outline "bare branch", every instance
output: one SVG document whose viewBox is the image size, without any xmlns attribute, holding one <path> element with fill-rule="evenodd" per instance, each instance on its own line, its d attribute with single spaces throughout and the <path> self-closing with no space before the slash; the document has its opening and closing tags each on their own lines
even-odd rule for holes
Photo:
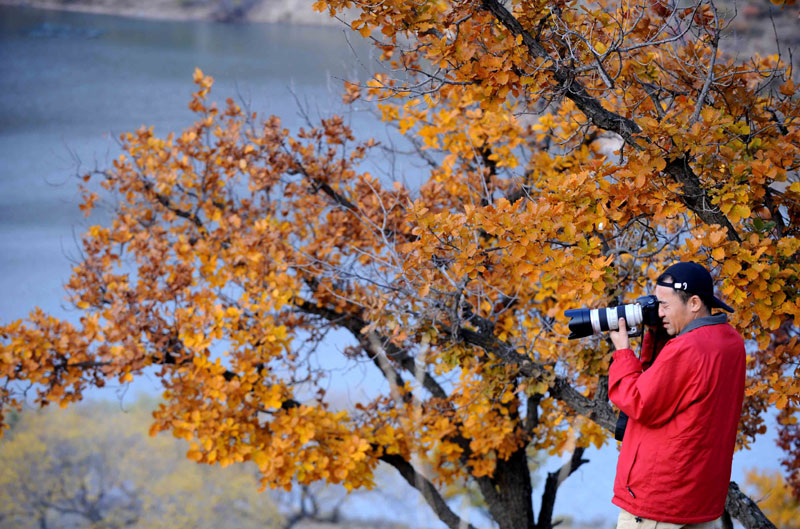
<svg viewBox="0 0 800 529">
<path fill-rule="evenodd" d="M 728 493 L 726 498 L 725 509 L 731 516 L 741 522 L 743 526 L 749 529 L 776 529 L 775 525 L 766 518 L 758 507 L 756 503 L 742 492 L 735 482 L 730 482 Z"/>
<path fill-rule="evenodd" d="M 642 148 L 633 140 L 633 136 L 642 131 L 633 120 L 612 112 L 604 108 L 599 100 L 588 93 L 586 89 L 576 78 L 576 72 L 571 68 L 557 62 L 551 69 L 556 80 L 562 88 L 565 96 L 573 101 L 576 105 L 590 120 L 594 125 L 601 129 L 615 132 L 636 148 Z M 522 35 L 523 44 L 527 47 L 532 56 L 552 60 L 552 58 L 542 44 L 523 28 L 519 21 L 497 0 L 482 0 L 482 7 L 492 13 L 514 36 Z"/>
<path fill-rule="evenodd" d="M 536 525 L 536 529 L 550 529 L 553 527 L 552 520 L 552 516 L 558 488 L 563 482 L 568 477 L 584 464 L 590 461 L 582 458 L 585 448 L 581 447 L 576 447 L 569 461 L 567 462 L 557 471 L 548 473 L 544 488 L 538 520 Z"/>
<path fill-rule="evenodd" d="M 714 69 L 717 59 L 720 35 L 721 30 L 719 25 L 718 12 L 711 1 L 711 5 L 714 12 L 715 24 L 715 29 L 714 34 L 711 38 L 711 59 L 706 78 L 701 91 L 698 97 L 695 109 L 688 123 L 689 127 L 698 120 L 706 97 L 714 79 Z"/>
<path fill-rule="evenodd" d="M 420 473 L 408 462 L 399 455 L 383 454 L 380 459 L 395 468 L 411 486 L 418 490 L 429 505 L 439 518 L 451 529 L 476 529 L 472 525 L 455 514 L 449 507 L 433 484 Z"/>
</svg>

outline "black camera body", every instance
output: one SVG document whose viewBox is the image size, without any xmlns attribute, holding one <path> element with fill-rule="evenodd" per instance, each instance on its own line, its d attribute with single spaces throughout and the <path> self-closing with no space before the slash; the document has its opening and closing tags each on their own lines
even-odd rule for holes
<svg viewBox="0 0 800 529">
<path fill-rule="evenodd" d="M 652 295 L 638 297 L 635 303 L 606 308 L 592 309 L 583 308 L 567 310 L 563 314 L 570 318 L 569 326 L 570 332 L 569 339 L 581 338 L 619 328 L 618 319 L 625 318 L 629 336 L 639 336 L 642 330 L 640 325 L 657 326 L 661 323 L 658 313 L 658 299 Z"/>
</svg>

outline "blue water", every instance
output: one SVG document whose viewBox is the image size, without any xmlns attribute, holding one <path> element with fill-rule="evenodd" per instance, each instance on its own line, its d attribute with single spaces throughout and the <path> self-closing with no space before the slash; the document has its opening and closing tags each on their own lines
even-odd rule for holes
<svg viewBox="0 0 800 529">
<path fill-rule="evenodd" d="M 154 126 L 157 135 L 180 130 L 191 123 L 193 116 L 186 106 L 193 88 L 192 75 L 196 66 L 217 79 L 211 97 L 219 101 L 231 96 L 263 115 L 276 114 L 293 130 L 301 125 L 297 100 L 307 106 L 312 117 L 345 111 L 340 98 L 341 79 L 364 79 L 371 60 L 371 48 L 357 39 L 349 45 L 342 28 L 251 24 L 228 25 L 204 22 L 170 22 L 4 7 L 0 7 L 0 293 L 0 322 L 22 317 L 35 305 L 58 314 L 63 313 L 61 287 L 70 272 L 68 255 L 75 255 L 75 234 L 84 231 L 88 223 L 77 209 L 78 197 L 75 176 L 79 171 L 106 166 L 118 154 L 117 135 L 143 125 Z M 362 136 L 379 134 L 381 128 L 370 115 L 355 114 L 348 117 Z"/>
<path fill-rule="evenodd" d="M 369 48 L 355 36 L 349 44 L 341 28 L 251 24 L 229 25 L 199 22 L 167 22 L 0 7 L 0 323 L 25 316 L 34 305 L 61 317 L 75 318 L 65 305 L 61 287 L 70 273 L 70 256 L 76 255 L 76 237 L 89 223 L 102 222 L 102 217 L 85 220 L 77 209 L 78 197 L 75 176 L 80 170 L 104 166 L 119 153 L 115 138 L 146 123 L 160 135 L 189 126 L 193 118 L 186 105 L 193 89 L 192 72 L 197 65 L 217 80 L 212 96 L 221 102 L 225 97 L 241 98 L 262 115 L 277 114 L 293 130 L 302 124 L 296 100 L 307 103 L 312 116 L 344 111 L 340 98 L 341 79 L 364 79 L 373 64 Z M 609 503 L 617 452 L 614 445 L 585 453 L 592 462 L 565 481 L 559 493 L 555 513 L 569 514 L 577 520 L 602 519 L 602 526 L 611 526 L 618 510 Z M 744 470 L 755 466 L 777 468 L 780 455 L 769 437 L 760 439 L 751 451 L 735 455 L 734 478 L 742 483 Z M 360 137 L 379 136 L 384 129 L 369 114 L 356 113 L 348 117 Z M 401 514 L 409 523 L 440 527 L 423 505 Z M 561 460 L 549 457 L 540 472 L 557 470 Z M 538 509 L 543 477 L 534 494 L 534 506 Z M 377 170 L 392 171 L 378 162 Z M 363 500 L 367 512 L 371 500 Z"/>
</svg>

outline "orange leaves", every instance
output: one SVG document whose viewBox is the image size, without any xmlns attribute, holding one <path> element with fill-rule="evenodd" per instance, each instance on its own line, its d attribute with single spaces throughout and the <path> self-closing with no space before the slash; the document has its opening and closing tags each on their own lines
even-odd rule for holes
<svg viewBox="0 0 800 529">
<path fill-rule="evenodd" d="M 751 401 L 791 408 L 797 388 L 789 371 L 798 354 L 792 324 L 800 319 L 798 205 L 797 105 L 774 91 L 767 97 L 756 90 L 764 79 L 747 70 L 774 68 L 776 63 L 756 60 L 745 69 L 718 57 L 712 91 L 697 105 L 711 57 L 706 43 L 691 40 L 664 47 L 663 2 L 627 6 L 560 4 L 559 14 L 542 0 L 511 3 L 527 38 L 513 33 L 476 2 L 359 1 L 353 30 L 382 38 L 379 48 L 390 69 L 407 69 L 403 81 L 381 72 L 364 85 L 345 83 L 343 100 L 373 102 L 383 118 L 411 141 L 411 148 L 360 141 L 342 118 L 331 117 L 292 133 L 274 115 L 259 125 L 231 100 L 221 108 L 207 99 L 213 80 L 197 69 L 192 103 L 198 122 L 179 133 L 162 138 L 146 127 L 122 137 L 123 154 L 104 175 L 102 185 L 119 204 L 111 225 L 92 227 L 83 240 L 84 258 L 69 281 L 70 299 L 86 313 L 80 330 L 35 314 L 32 325 L 7 324 L 0 340 L 0 373 L 44 386 L 41 400 L 74 401 L 87 383 L 129 379 L 145 366 L 154 366 L 167 391 L 154 427 L 191 440 L 190 458 L 205 463 L 255 462 L 266 487 L 323 479 L 350 487 L 370 486 L 377 459 L 386 453 L 426 464 L 441 484 L 494 473 L 498 463 L 528 444 L 555 454 L 606 439 L 594 423 L 579 420 L 561 403 L 543 397 L 558 374 L 587 396 L 607 367 L 608 355 L 597 339 L 567 343 L 563 309 L 604 306 L 648 292 L 659 270 L 676 259 L 696 259 L 712 267 L 721 297 L 738 309 L 731 319 L 751 342 Z M 342 349 L 344 366 L 369 366 L 389 390 L 344 412 L 325 390 L 346 378 L 326 362 Z M 411 159 L 398 164 L 415 183 L 407 187 L 384 176 L 391 151 Z M 541 398 L 539 426 L 526 432 L 521 421 L 528 397 Z M 535 373 L 524 378 L 507 358 L 515 354 L 536 364 Z M 628 119 L 642 128 L 624 141 L 610 132 Z M 333 14 L 356 5 L 346 0 L 328 0 L 314 5 Z M 736 234 L 702 220 L 708 211 L 724 216 Z M 83 208 L 89 211 L 97 197 L 88 190 Z"/>
<path fill-rule="evenodd" d="M 727 298 L 736 309 L 735 319 L 748 323 L 754 317 L 765 330 L 774 330 L 778 328 L 786 313 L 792 314 L 797 313 L 798 307 L 795 300 L 788 299 L 785 292 L 799 271 L 793 263 L 782 266 L 775 264 L 767 264 L 767 260 L 783 259 L 782 251 L 786 251 L 792 255 L 800 246 L 793 244 L 793 239 L 789 239 L 776 244 L 768 238 L 760 238 L 754 233 L 740 245 L 726 240 L 725 230 L 710 230 L 700 239 L 688 240 L 689 251 L 696 251 L 703 247 L 708 248 L 711 257 L 720 264 L 722 284 L 718 287 L 722 295 Z M 767 335 L 762 331 L 759 338 L 762 347 L 766 346 Z M 749 333 L 754 331 L 750 324 L 746 324 Z"/>
<path fill-rule="evenodd" d="M 633 187 L 638 188 L 643 188 L 646 184 L 666 167 L 666 162 L 662 157 L 643 154 L 630 161 L 625 170 L 618 174 L 632 173 L 633 179 Z"/>
<path fill-rule="evenodd" d="M 199 67 L 196 67 L 193 74 L 193 80 L 200 88 L 198 94 L 201 98 L 207 95 L 213 83 L 213 77 L 205 75 Z"/>
<path fill-rule="evenodd" d="M 769 180 L 775 180 L 778 173 L 778 168 L 768 160 L 755 159 L 749 164 L 752 177 L 758 182 L 765 182 Z"/>
<path fill-rule="evenodd" d="M 361 87 L 356 83 L 345 81 L 344 86 L 345 90 L 342 96 L 342 99 L 345 104 L 350 104 L 357 100 L 361 97 Z"/>
<path fill-rule="evenodd" d="M 9 382 L 26 381 L 37 385 L 36 403 L 42 405 L 55 401 L 63 406 L 81 399 L 83 390 L 87 387 L 90 377 L 114 372 L 114 366 L 101 360 L 92 349 L 86 335 L 69 323 L 48 316 L 37 309 L 29 315 L 29 324 L 25 325 L 20 321 L 10 323 L 0 327 L 0 376 Z M 17 407 L 23 402 L 11 392 L 3 391 L 0 411 L 4 412 L 8 406 Z M 90 323 L 89 329 L 96 330 Z"/>
<path fill-rule="evenodd" d="M 261 130 L 245 129 L 241 109 L 230 100 L 222 113 L 205 101 L 212 80 L 198 71 L 195 77 L 200 88 L 192 104 L 201 115 L 197 123 L 175 137 L 157 138 L 150 127 L 122 136 L 125 153 L 104 176 L 103 187 L 121 199 L 111 226 L 92 226 L 84 238 L 84 261 L 76 266 L 68 288 L 77 307 L 88 312 L 78 329 L 35 312 L 28 327 L 20 323 L 4 326 L 0 348 L 2 376 L 41 385 L 40 401 L 66 403 L 79 399 L 85 386 L 116 378 L 126 384 L 144 367 L 155 364 L 166 388 L 166 402 L 158 414 L 152 431 L 171 429 L 176 436 L 196 442 L 188 456 L 201 462 L 228 464 L 247 460 L 253 453 L 271 483 L 286 486 L 293 479 L 346 481 L 349 487 L 368 485 L 375 461 L 365 434 L 356 433 L 346 414 L 326 412 L 323 407 L 297 407 L 287 386 L 276 381 L 275 368 L 294 373 L 297 359 L 289 350 L 297 331 L 317 326 L 286 307 L 314 307 L 298 298 L 303 280 L 314 276 L 313 268 L 357 251 L 366 264 L 383 259 L 379 246 L 390 231 L 402 236 L 398 208 L 407 202 L 407 192 L 401 187 L 386 192 L 372 176 L 356 173 L 349 164 L 358 162 L 375 143 L 355 144 L 345 160 L 332 147 L 353 141 L 352 133 L 339 118 L 324 119 L 321 126 L 290 139 L 277 118 L 268 120 Z M 349 306 L 331 281 L 322 279 L 312 303 L 342 309 Z M 1 394 L 3 410 L 19 402 L 9 394 Z M 286 442 L 307 447 L 292 453 Z M 332 203 L 352 213 L 330 212 Z M 365 291 L 360 305 L 373 303 Z"/>
<path fill-rule="evenodd" d="M 279 405 L 269 421 L 263 425 L 243 417 L 230 416 L 230 410 L 221 408 L 198 411 L 183 415 L 184 419 L 166 417 L 167 408 L 159 411 L 158 416 L 164 427 L 170 426 L 176 435 L 194 438 L 193 446 L 188 455 L 196 461 L 210 463 L 219 462 L 253 461 L 262 473 L 262 483 L 277 487 L 288 487 L 293 478 L 305 484 L 322 478 L 335 483 L 345 482 L 346 487 L 369 486 L 371 471 L 377 461 L 368 457 L 369 444 L 366 438 L 347 427 L 348 421 L 344 412 L 332 413 L 309 406 L 290 407 L 284 410 Z M 235 435 L 231 437 L 217 430 L 218 426 L 206 423 L 210 419 L 218 422 L 217 412 L 228 415 L 229 419 L 224 422 Z M 236 440 L 240 436 L 248 436 L 249 442 L 241 443 Z"/>
</svg>

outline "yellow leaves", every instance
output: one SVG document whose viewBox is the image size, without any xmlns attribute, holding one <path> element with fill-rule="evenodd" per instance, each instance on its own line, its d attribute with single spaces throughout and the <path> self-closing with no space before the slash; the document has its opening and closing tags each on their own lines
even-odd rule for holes
<svg viewBox="0 0 800 529">
<path fill-rule="evenodd" d="M 607 47 L 602 41 L 597 41 L 599 42 L 595 43 L 594 47 L 597 53 L 601 55 L 605 54 L 608 48 Z"/>
<path fill-rule="evenodd" d="M 732 223 L 737 223 L 744 219 L 750 218 L 751 212 L 750 208 L 745 204 L 739 204 L 732 202 L 723 202 L 720 206 L 720 210 L 725 214 Z"/>
<path fill-rule="evenodd" d="M 723 263 L 722 272 L 725 276 L 732 277 L 736 276 L 742 268 L 741 264 L 737 260 L 733 259 L 729 259 Z"/>
<path fill-rule="evenodd" d="M 760 498 L 759 507 L 768 518 L 778 527 L 786 529 L 800 529 L 800 521 L 798 521 L 797 514 L 800 510 L 800 502 L 794 495 L 791 489 L 778 471 L 752 469 L 746 473 L 746 486 L 745 491 L 755 498 Z M 781 0 L 772 0 L 776 2 Z"/>
<path fill-rule="evenodd" d="M 385 39 L 383 53 L 411 71 L 419 62 L 447 68 L 437 92 L 417 97 L 387 75 L 379 74 L 363 86 L 345 82 L 343 100 L 373 99 L 383 120 L 397 126 L 434 160 L 419 186 L 383 188 L 385 181 L 359 172 L 373 142 L 359 144 L 339 119 L 292 135 L 273 117 L 258 130 L 234 106 L 220 113 L 204 99 L 212 79 L 195 70 L 197 123 L 172 140 L 156 138 L 151 128 L 124 137 L 124 152 L 107 181 L 123 204 L 118 226 L 89 231 L 89 265 L 76 270 L 73 300 L 105 318 L 83 334 L 57 329 L 28 333 L 8 327 L 13 343 L 0 348 L 0 366 L 23 364 L 31 380 L 50 382 L 45 367 L 48 348 L 78 352 L 78 361 L 114 361 L 102 375 L 126 380 L 145 363 L 159 361 L 168 390 L 156 427 L 196 441 L 187 456 L 198 461 L 228 463 L 252 459 L 272 487 L 323 479 L 350 487 L 367 486 L 381 453 L 419 458 L 445 482 L 493 472 L 497 461 L 524 445 L 517 420 L 528 394 L 546 394 L 556 370 L 572 375 L 579 390 L 595 386 L 590 376 L 605 370 L 608 358 L 594 348 L 566 347 L 560 315 L 566 307 L 607 305 L 610 296 L 628 296 L 650 287 L 656 268 L 676 257 L 707 262 L 720 281 L 719 290 L 737 310 L 734 321 L 764 348 L 785 316 L 800 311 L 792 290 L 798 275 L 790 263 L 800 249 L 797 239 L 769 240 L 769 229 L 750 231 L 751 220 L 762 214 L 763 182 L 781 179 L 796 165 L 790 139 L 778 145 L 768 131 L 777 128 L 755 103 L 745 116 L 734 107 L 751 101 L 718 87 L 727 110 L 704 104 L 700 120 L 688 127 L 695 103 L 696 88 L 662 75 L 658 67 L 673 64 L 658 48 L 634 52 L 635 60 L 611 64 L 618 87 L 609 91 L 591 71 L 580 74 L 589 94 L 602 94 L 603 107 L 635 120 L 643 129 L 642 150 L 601 151 L 583 144 L 602 130 L 584 127 L 587 118 L 566 97 L 549 105 L 550 114 L 530 116 L 537 93 L 561 93 L 543 59 L 530 57 L 521 37 L 511 38 L 478 11 L 463 20 L 456 34 L 451 2 L 417 3 L 396 1 L 366 3 L 352 28 L 365 35 L 381 32 L 424 41 L 418 52 L 399 55 Z M 356 319 L 370 322 L 358 340 L 377 334 L 381 345 L 402 344 L 423 372 L 450 381 L 451 398 L 429 398 L 416 378 L 391 395 L 368 402 L 349 415 L 328 412 L 329 398 L 315 392 L 337 376 L 310 381 L 301 394 L 314 396 L 298 405 L 289 377 L 306 377 L 303 340 Z M 667 162 L 683 156 L 742 240 L 733 244 L 725 229 L 704 226 L 679 200 L 684 191 L 665 170 Z M 583 442 L 600 446 L 606 437 L 591 423 L 575 424 L 559 403 L 545 398 L 534 446 L 557 453 L 574 445 L 578 431 Z M 554 367 L 517 385 L 500 360 L 484 350 L 450 337 L 458 327 L 506 342 L 511 350 Z M 598 11 L 576 15 L 565 5 L 565 23 L 590 32 L 594 50 L 614 61 L 608 31 L 589 17 L 611 17 Z M 660 109 L 632 78 L 633 74 L 663 88 Z M 694 68 L 705 51 L 674 49 L 684 67 Z M 110 274 L 123 257 L 136 268 L 129 280 Z M 469 440 L 469 469 L 460 466 L 464 451 L 454 436 Z M 57 378 L 52 396 L 67 394 L 71 383 Z M 315 2 L 315 9 L 341 9 L 345 1 Z M 793 182 L 779 200 L 800 192 L 800 184 Z M 102 353 L 97 358 L 84 350 L 88 341 Z M 363 353 L 351 347 L 344 357 Z"/>
<path fill-rule="evenodd" d="M 718 119 L 721 115 L 721 112 L 712 106 L 706 105 L 702 109 L 700 114 L 704 123 L 708 125 L 713 125 Z"/>
<path fill-rule="evenodd" d="M 768 323 L 772 314 L 773 309 L 771 307 L 760 301 L 754 304 L 753 309 L 755 313 L 764 325 L 766 326 Z"/>
<path fill-rule="evenodd" d="M 260 469 L 266 466 L 270 457 L 262 450 L 256 450 L 250 455 L 251 459 Z"/>
<path fill-rule="evenodd" d="M 721 262 L 725 257 L 725 248 L 721 246 L 719 247 L 713 248 L 711 251 L 711 255 L 714 260 Z"/>
<path fill-rule="evenodd" d="M 484 459 L 474 460 L 474 459 L 470 461 L 472 469 L 471 474 L 475 477 L 480 477 L 487 476 L 491 475 L 494 471 L 496 467 L 496 459 L 485 458 Z"/>
<path fill-rule="evenodd" d="M 780 256 L 785 257 L 791 257 L 795 255 L 800 249 L 800 239 L 793 237 L 785 237 L 777 242 L 777 249 Z"/>
<path fill-rule="evenodd" d="M 602 448 L 608 439 L 608 437 L 600 426 L 593 422 L 589 421 L 580 421 L 579 427 L 580 429 L 580 435 L 579 439 L 581 444 L 586 446 L 593 445 L 598 449 Z"/>
<path fill-rule="evenodd" d="M 659 122 L 655 118 L 648 116 L 644 116 L 640 118 L 639 117 L 638 122 L 639 126 L 645 131 L 653 131 L 659 128 L 660 126 Z"/>
<path fill-rule="evenodd" d="M 180 336 L 181 339 L 185 347 L 193 350 L 197 350 L 201 351 L 207 349 L 211 344 L 211 340 L 201 333 L 196 333 L 189 331 L 189 332 Z M 202 358 L 198 357 L 194 357 L 196 362 L 200 362 Z"/>
<path fill-rule="evenodd" d="M 634 180 L 633 189 L 639 189 L 645 187 L 652 178 L 666 167 L 666 162 L 661 156 L 655 156 L 645 153 L 634 159 L 630 160 L 626 169 L 618 174 L 625 175 L 632 173 Z"/>
<path fill-rule="evenodd" d="M 751 131 L 750 127 L 746 121 L 739 121 L 729 126 L 728 129 L 731 132 L 738 135 L 749 135 Z"/>
<path fill-rule="evenodd" d="M 438 148 L 439 144 L 437 136 L 439 132 L 436 127 L 428 126 L 424 126 L 419 129 L 418 134 L 423 140 L 425 148 Z"/>
<path fill-rule="evenodd" d="M 546 132 L 556 127 L 555 123 L 554 116 L 549 113 L 542 114 L 534 125 L 531 126 L 532 130 L 537 131 Z M 541 140 L 545 135 L 543 134 L 536 138 Z"/>
<path fill-rule="evenodd" d="M 376 95 L 380 93 L 380 89 L 385 88 L 390 86 L 391 84 L 386 74 L 377 73 L 366 83 L 371 90 L 367 92 L 371 95 Z"/>
<path fill-rule="evenodd" d="M 285 400 L 281 386 L 274 385 L 262 392 L 260 396 L 262 406 L 266 409 L 272 410 L 273 409 L 279 409 Z"/>
<path fill-rule="evenodd" d="M 109 234 L 109 230 L 98 225 L 93 225 L 89 228 L 88 235 L 92 238 L 100 240 L 102 242 L 108 239 Z"/>
<path fill-rule="evenodd" d="M 501 324 L 496 327 L 496 331 L 500 340 L 505 341 L 510 337 L 518 336 L 519 332 L 515 328 L 516 323 L 516 319 L 510 315 L 502 319 L 500 323 Z"/>
</svg>

